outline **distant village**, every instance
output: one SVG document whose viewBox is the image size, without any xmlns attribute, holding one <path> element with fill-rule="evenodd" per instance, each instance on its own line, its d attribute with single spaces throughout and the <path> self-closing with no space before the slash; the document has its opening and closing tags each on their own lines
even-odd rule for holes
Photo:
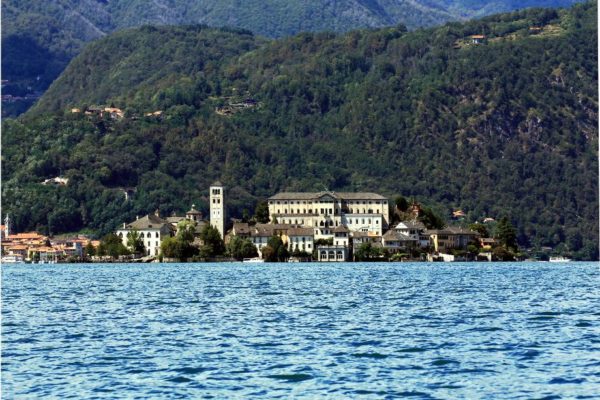
<svg viewBox="0 0 600 400">
<path fill-rule="evenodd" d="M 249 220 L 228 219 L 226 187 L 221 182 L 214 182 L 209 189 L 210 214 L 206 220 L 194 204 L 184 215 L 162 216 L 159 211 L 124 222 L 110 235 L 120 250 L 111 253 L 107 243 L 82 236 L 57 238 L 49 238 L 34 232 L 11 234 L 8 216 L 2 228 L 2 262 L 37 262 L 41 263 L 90 261 L 95 262 L 122 261 L 148 262 L 159 261 L 223 261 L 242 260 L 248 262 L 281 261 L 308 261 L 331 262 L 364 261 L 488 261 L 498 260 L 498 240 L 481 234 L 487 230 L 473 230 L 459 226 L 448 226 L 442 229 L 428 229 L 420 220 L 421 206 L 414 201 L 401 214 L 405 219 L 391 225 L 391 213 L 399 212 L 384 195 L 366 192 L 280 192 L 268 198 L 262 217 Z M 459 220 L 466 215 L 460 210 L 453 213 L 454 220 Z M 184 246 L 191 250 L 185 255 L 176 251 Z M 493 218 L 486 218 L 480 225 L 494 223 Z M 44 183 L 63 184 L 67 183 L 51 181 Z"/>
</svg>

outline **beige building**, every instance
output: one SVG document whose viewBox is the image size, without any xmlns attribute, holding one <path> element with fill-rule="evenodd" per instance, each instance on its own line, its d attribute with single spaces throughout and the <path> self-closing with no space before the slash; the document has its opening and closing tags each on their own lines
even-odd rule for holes
<svg viewBox="0 0 600 400">
<path fill-rule="evenodd" d="M 455 249 L 461 249 L 463 250 L 467 248 L 468 244 L 478 241 L 479 233 L 459 227 L 448 227 L 443 229 L 428 231 L 431 246 L 435 252 L 445 253 L 450 250 Z"/>
<path fill-rule="evenodd" d="M 278 223 L 299 225 L 305 227 L 310 227 L 314 229 L 315 239 L 332 237 L 334 228 L 344 225 L 351 231 L 369 232 L 380 236 L 387 228 L 389 221 L 389 210 L 388 199 L 376 193 L 318 192 L 281 192 L 268 199 L 269 213 L 273 222 Z"/>
</svg>

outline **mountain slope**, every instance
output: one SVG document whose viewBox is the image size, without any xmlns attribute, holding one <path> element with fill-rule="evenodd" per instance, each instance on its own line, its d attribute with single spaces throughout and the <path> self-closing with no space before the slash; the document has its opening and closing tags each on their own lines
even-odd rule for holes
<svg viewBox="0 0 600 400">
<path fill-rule="evenodd" d="M 334 34 L 304 34 L 276 41 L 261 41 L 247 32 L 193 27 L 145 28 L 121 32 L 102 39 L 82 52 L 24 119 L 3 123 L 3 205 L 20 229 L 44 228 L 53 232 L 88 228 L 105 233 L 127 219 L 159 207 L 164 212 L 186 209 L 192 202 L 207 207 L 205 190 L 214 178 L 223 180 L 230 188 L 232 214 L 240 216 L 243 208 L 251 209 L 255 201 L 281 190 L 372 190 L 392 195 L 398 193 L 432 203 L 447 216 L 455 208 L 466 210 L 469 220 L 508 215 L 518 228 L 521 245 L 565 246 L 581 257 L 597 257 L 598 230 L 597 27 L 595 3 L 586 3 L 565 11 L 533 10 L 488 17 L 483 20 L 412 32 L 397 28 Z M 68 112 L 70 108 L 96 104 L 123 107 L 127 117 L 116 120 Z M 69 177 L 69 186 L 55 188 L 40 185 L 41 180 L 58 175 Z M 118 188 L 136 187 L 134 200 L 125 203 Z M 470 35 L 487 32 L 485 43 L 472 45 Z M 161 116 L 144 117 L 145 113 L 161 110 Z"/>
<path fill-rule="evenodd" d="M 2 2 L 2 63 L 3 79 L 10 81 L 3 89 L 3 94 L 22 96 L 29 94 L 33 98 L 45 90 L 86 43 L 116 30 L 149 24 L 158 25 L 205 24 L 212 26 L 229 26 L 247 29 L 268 37 L 282 37 L 304 31 L 329 31 L 342 32 L 357 28 L 389 26 L 403 24 L 411 29 L 419 27 L 437 25 L 450 20 L 458 20 L 526 7 L 545 6 L 568 6 L 577 0 L 530 0 L 523 2 L 451 0 L 248 0 L 241 2 L 237 0 L 109 0 L 57 0 L 53 2 L 33 0 L 7 0 Z M 32 100 L 4 104 L 3 116 L 17 115 L 31 104 Z"/>
</svg>

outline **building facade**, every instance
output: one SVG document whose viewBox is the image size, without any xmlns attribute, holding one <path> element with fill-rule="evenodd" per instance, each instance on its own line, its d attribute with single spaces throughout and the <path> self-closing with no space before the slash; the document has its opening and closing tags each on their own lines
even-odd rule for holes
<svg viewBox="0 0 600 400">
<path fill-rule="evenodd" d="M 134 221 L 128 224 L 124 223 L 122 227 L 116 231 L 117 236 L 121 239 L 123 244 L 127 247 L 127 236 L 131 231 L 137 231 L 143 241 L 147 256 L 158 256 L 161 251 L 161 243 L 165 238 L 173 236 L 175 233 L 175 229 L 169 221 L 162 219 L 158 211 L 153 214 L 149 214 Z"/>
<path fill-rule="evenodd" d="M 430 239 L 430 245 L 436 253 L 445 253 L 453 249 L 460 250 L 465 250 L 469 244 L 478 241 L 479 233 L 459 227 L 448 227 L 443 229 L 428 231 Z"/>
<path fill-rule="evenodd" d="M 378 194 L 372 193 L 320 192 L 281 192 L 269 198 L 268 203 L 269 213 L 273 222 L 278 223 L 290 224 L 314 228 L 315 239 L 332 237 L 334 228 L 344 225 L 351 231 L 369 232 L 380 235 L 387 229 L 389 221 L 389 208 L 388 199 Z"/>
</svg>

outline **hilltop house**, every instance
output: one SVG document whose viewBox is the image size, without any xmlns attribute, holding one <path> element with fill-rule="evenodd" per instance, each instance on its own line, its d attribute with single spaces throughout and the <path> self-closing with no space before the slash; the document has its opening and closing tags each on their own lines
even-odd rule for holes
<svg viewBox="0 0 600 400">
<path fill-rule="evenodd" d="M 486 36 L 481 34 L 470 35 L 471 43 L 474 44 L 480 44 L 484 42 L 486 38 Z"/>
<path fill-rule="evenodd" d="M 57 175 L 57 177 L 46 179 L 40 184 L 45 185 L 63 186 L 67 186 L 69 180 L 68 178 L 58 177 Z"/>
</svg>

